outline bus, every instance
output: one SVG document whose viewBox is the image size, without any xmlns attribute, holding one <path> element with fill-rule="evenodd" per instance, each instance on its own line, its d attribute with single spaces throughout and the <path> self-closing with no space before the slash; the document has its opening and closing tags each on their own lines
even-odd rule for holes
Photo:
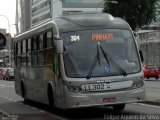
<svg viewBox="0 0 160 120">
<path fill-rule="evenodd" d="M 97 106 L 112 106 L 114 110 L 123 110 L 127 103 L 139 102 L 144 100 L 145 96 L 145 90 L 141 59 L 136 41 L 133 32 L 128 23 L 120 18 L 118 18 L 106 13 L 83 13 L 79 14 L 72 14 L 59 16 L 52 20 L 39 25 L 17 36 L 14 43 L 15 69 L 15 87 L 16 93 L 23 97 L 25 102 L 31 100 L 42 103 L 47 104 L 52 108 L 69 109 L 90 107 Z"/>
</svg>

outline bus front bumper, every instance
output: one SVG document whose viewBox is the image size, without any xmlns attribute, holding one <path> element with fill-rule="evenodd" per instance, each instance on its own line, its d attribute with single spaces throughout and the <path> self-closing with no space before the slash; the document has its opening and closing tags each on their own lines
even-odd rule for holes
<svg viewBox="0 0 160 120">
<path fill-rule="evenodd" d="M 145 90 L 143 86 L 142 88 L 140 88 L 132 90 L 111 92 L 100 93 L 100 92 L 95 93 L 79 94 L 74 93 L 74 94 L 65 93 L 65 103 L 63 107 L 64 109 L 75 108 L 87 107 L 100 106 L 109 105 L 125 103 L 130 103 L 143 101 L 145 98 Z"/>
</svg>

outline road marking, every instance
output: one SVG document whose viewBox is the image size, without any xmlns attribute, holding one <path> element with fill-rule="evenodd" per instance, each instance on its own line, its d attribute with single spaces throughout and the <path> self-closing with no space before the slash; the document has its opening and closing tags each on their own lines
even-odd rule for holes
<svg viewBox="0 0 160 120">
<path fill-rule="evenodd" d="M 4 97 L 4 98 L 9 100 L 9 98 L 8 97 Z"/>
<path fill-rule="evenodd" d="M 29 106 L 34 110 L 39 110 L 37 108 Z"/>
<path fill-rule="evenodd" d="M 24 104 L 24 106 L 29 107 L 31 106 Z"/>
<path fill-rule="evenodd" d="M 4 84 L 0 84 L 0 88 L 4 88 Z"/>
<path fill-rule="evenodd" d="M 137 104 L 149 107 L 158 108 L 160 109 L 160 106 L 152 105 L 145 104 L 141 103 L 134 103 L 132 104 Z"/>
<path fill-rule="evenodd" d="M 10 99 L 7 97 L 0 95 L 0 97 L 1 97 L 8 100 L 14 102 L 18 102 L 12 99 Z"/>
<path fill-rule="evenodd" d="M 39 111 L 41 113 L 48 114 L 48 115 L 56 117 L 58 119 L 65 120 L 65 119 L 54 114 L 49 112 L 47 112 L 38 108 L 33 107 L 25 104 L 23 103 L 19 103 L 17 104 L 24 105 L 26 107 L 30 108 L 31 109 Z M 0 109 L 0 113 L 1 113 L 9 117 L 11 116 L 6 112 L 4 110 Z M 16 102 L 18 101 L 14 101 L 13 99 L 10 99 L 7 97 L 0 95 L 0 97 L 4 98 L 10 101 Z M 13 120 L 18 120 L 16 119 L 10 119 Z"/>
<path fill-rule="evenodd" d="M 40 110 L 38 110 L 42 113 L 46 113 L 46 111 Z"/>
<path fill-rule="evenodd" d="M 0 97 L 4 98 L 4 96 L 0 96 Z"/>
<path fill-rule="evenodd" d="M 0 88 L 13 88 L 15 86 L 13 85 L 0 84 Z"/>
<path fill-rule="evenodd" d="M 14 100 L 10 99 L 8 100 L 12 101 Z"/>
</svg>

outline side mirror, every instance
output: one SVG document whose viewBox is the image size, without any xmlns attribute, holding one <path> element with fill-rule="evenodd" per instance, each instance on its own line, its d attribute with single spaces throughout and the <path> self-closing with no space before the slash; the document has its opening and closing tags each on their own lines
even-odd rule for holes
<svg viewBox="0 0 160 120">
<path fill-rule="evenodd" d="M 57 51 L 57 53 L 62 54 L 63 52 L 63 40 L 58 36 L 54 36 L 55 43 Z"/>
<path fill-rule="evenodd" d="M 144 62 L 143 54 L 141 50 L 139 50 L 140 58 L 141 58 L 141 62 Z"/>
</svg>

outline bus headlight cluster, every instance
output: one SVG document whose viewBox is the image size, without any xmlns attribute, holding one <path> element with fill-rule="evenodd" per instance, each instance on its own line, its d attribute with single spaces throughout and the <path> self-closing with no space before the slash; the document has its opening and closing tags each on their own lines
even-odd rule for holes
<svg viewBox="0 0 160 120">
<path fill-rule="evenodd" d="M 80 88 L 76 86 L 67 86 L 68 91 L 71 92 L 75 93 L 80 92 Z"/>
<path fill-rule="evenodd" d="M 143 86 L 144 86 L 144 81 L 140 80 L 141 81 L 134 81 L 133 84 L 133 88 L 139 88 Z"/>
</svg>

